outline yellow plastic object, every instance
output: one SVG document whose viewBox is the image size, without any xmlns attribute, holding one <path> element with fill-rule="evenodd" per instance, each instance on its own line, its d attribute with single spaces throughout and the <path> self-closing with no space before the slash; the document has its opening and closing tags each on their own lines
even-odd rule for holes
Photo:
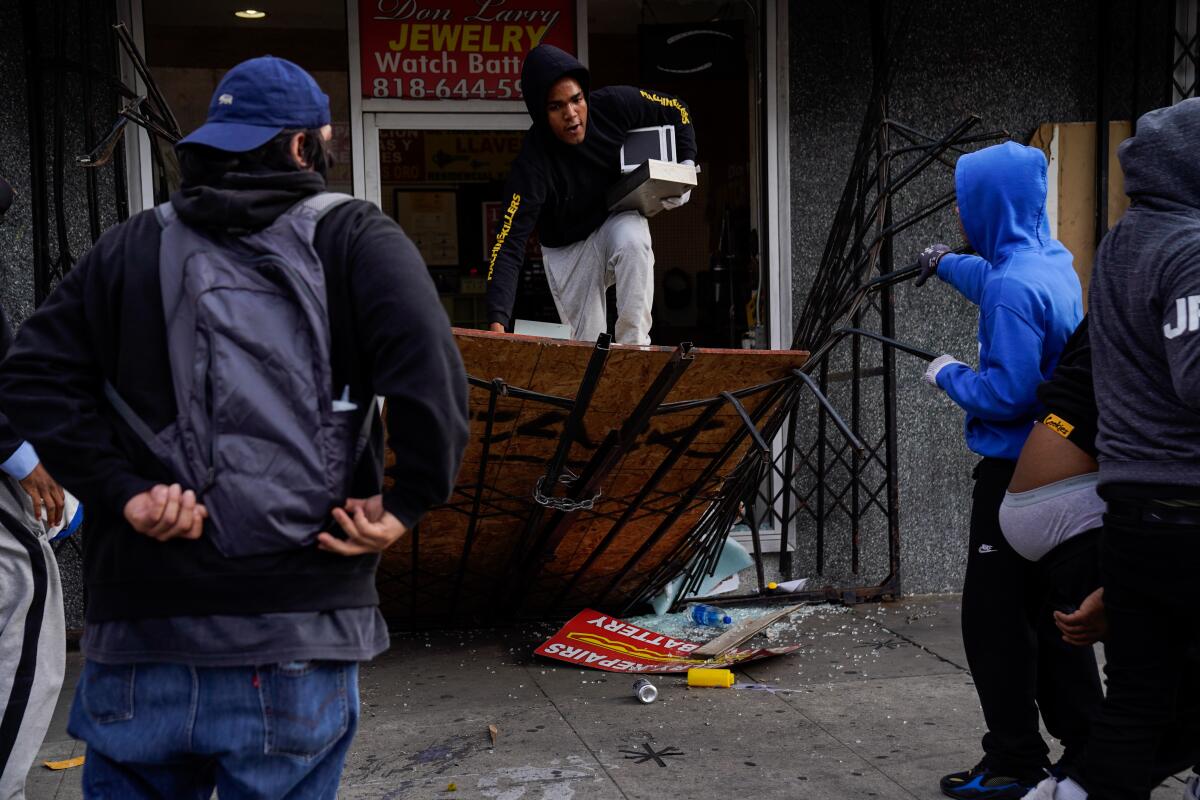
<svg viewBox="0 0 1200 800">
<path fill-rule="evenodd" d="M 767 585 L 767 589 L 773 591 L 777 589 L 778 589 L 778 584 L 775 582 L 769 582 Z"/>
<path fill-rule="evenodd" d="M 727 669 L 701 668 L 688 669 L 687 677 L 689 687 L 696 687 L 729 688 L 735 683 L 733 672 Z"/>
<path fill-rule="evenodd" d="M 63 770 L 81 766 L 85 761 L 85 756 L 78 757 L 57 761 L 44 761 L 44 766 L 52 770 Z"/>
</svg>

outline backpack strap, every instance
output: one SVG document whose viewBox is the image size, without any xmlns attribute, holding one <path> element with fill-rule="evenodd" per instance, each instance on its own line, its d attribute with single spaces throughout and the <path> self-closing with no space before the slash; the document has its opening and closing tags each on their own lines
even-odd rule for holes
<svg viewBox="0 0 1200 800">
<path fill-rule="evenodd" d="M 381 410 L 379 398 L 372 396 L 353 442 L 353 448 L 346 477 L 345 493 L 347 497 L 352 496 L 352 489 L 359 467 L 371 446 L 376 424 L 381 421 Z M 375 472 L 378 479 L 382 482 L 382 459 L 377 458 Z"/>
<path fill-rule="evenodd" d="M 165 229 L 178 220 L 178 215 L 171 202 L 167 202 L 160 204 L 155 207 L 155 214 L 161 228 Z"/>
<path fill-rule="evenodd" d="M 375 422 L 380 418 L 380 407 L 377 399 L 372 397 L 354 443 L 353 458 L 350 471 L 352 475 L 355 468 L 368 448 Z"/>
<path fill-rule="evenodd" d="M 156 437 L 154 433 L 141 417 L 133 410 L 110 382 L 106 380 L 104 384 L 104 393 L 111 406 L 137 436 L 152 452 L 156 452 Z"/>
<path fill-rule="evenodd" d="M 289 209 L 285 214 L 307 217 L 313 220 L 314 226 L 319 223 L 325 214 L 340 205 L 355 199 L 351 196 L 343 193 L 329 192 L 321 192 L 310 196 L 299 202 Z"/>
</svg>

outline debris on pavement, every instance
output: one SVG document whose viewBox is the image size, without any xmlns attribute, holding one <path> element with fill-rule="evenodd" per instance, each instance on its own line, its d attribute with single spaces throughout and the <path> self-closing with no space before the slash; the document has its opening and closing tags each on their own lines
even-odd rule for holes
<svg viewBox="0 0 1200 800">
<path fill-rule="evenodd" d="M 658 688 L 647 679 L 641 678 L 636 681 L 633 685 L 634 694 L 641 703 L 646 704 L 653 703 L 658 697 Z"/>
<path fill-rule="evenodd" d="M 748 619 L 742 621 L 695 651 L 697 656 L 717 656 L 747 641 L 774 623 L 789 616 L 800 609 L 801 605 L 797 604 L 780 608 L 762 616 Z"/>
<path fill-rule="evenodd" d="M 733 687 L 735 680 L 731 670 L 718 668 L 694 668 L 687 671 L 687 682 L 689 687 L 706 688 L 728 688 Z"/>
<path fill-rule="evenodd" d="M 694 654 L 703 644 L 691 640 L 673 637 L 588 609 L 579 613 L 550 638 L 535 650 L 535 654 L 604 671 L 632 673 L 682 673 L 695 666 L 725 666 L 797 651 L 799 645 L 764 648 L 729 649 L 714 657 L 698 657 Z"/>
</svg>

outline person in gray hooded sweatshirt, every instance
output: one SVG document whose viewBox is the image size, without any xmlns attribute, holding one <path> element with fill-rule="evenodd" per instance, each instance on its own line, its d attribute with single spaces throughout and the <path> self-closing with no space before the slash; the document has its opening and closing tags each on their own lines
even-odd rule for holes
<svg viewBox="0 0 1200 800">
<path fill-rule="evenodd" d="M 1196 144 L 1200 139 L 1200 98 L 1145 114 L 1138 122 L 1136 136 L 1123 143 L 1118 152 L 1131 207 L 1100 245 L 1090 286 L 1089 305 L 1094 378 L 1099 417 L 1099 491 L 1108 504 L 1101 544 L 1102 578 L 1109 633 L 1105 642 L 1107 695 L 1091 727 L 1084 760 L 1067 771 L 1071 777 L 1054 787 L 1049 779 L 1038 797 L 1063 799 L 1130 800 L 1150 797 L 1157 751 L 1171 736 L 1181 692 L 1196 676 L 1200 621 L 1196 608 L 1196 568 L 1200 563 L 1200 164 Z M 1200 717 L 1191 715 L 1177 745 L 1200 751 Z M 1185 789 L 1185 797 L 1200 798 L 1195 775 Z"/>
</svg>

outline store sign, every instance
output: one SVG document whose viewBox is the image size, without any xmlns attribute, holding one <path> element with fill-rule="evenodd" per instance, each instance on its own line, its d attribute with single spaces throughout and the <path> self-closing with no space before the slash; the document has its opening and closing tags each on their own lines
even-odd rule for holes
<svg viewBox="0 0 1200 800">
<path fill-rule="evenodd" d="M 426 100 L 521 100 L 520 72 L 526 53 L 542 41 L 574 54 L 576 50 L 575 0 L 359 0 L 359 16 L 362 87 L 363 97 Z"/>
</svg>

